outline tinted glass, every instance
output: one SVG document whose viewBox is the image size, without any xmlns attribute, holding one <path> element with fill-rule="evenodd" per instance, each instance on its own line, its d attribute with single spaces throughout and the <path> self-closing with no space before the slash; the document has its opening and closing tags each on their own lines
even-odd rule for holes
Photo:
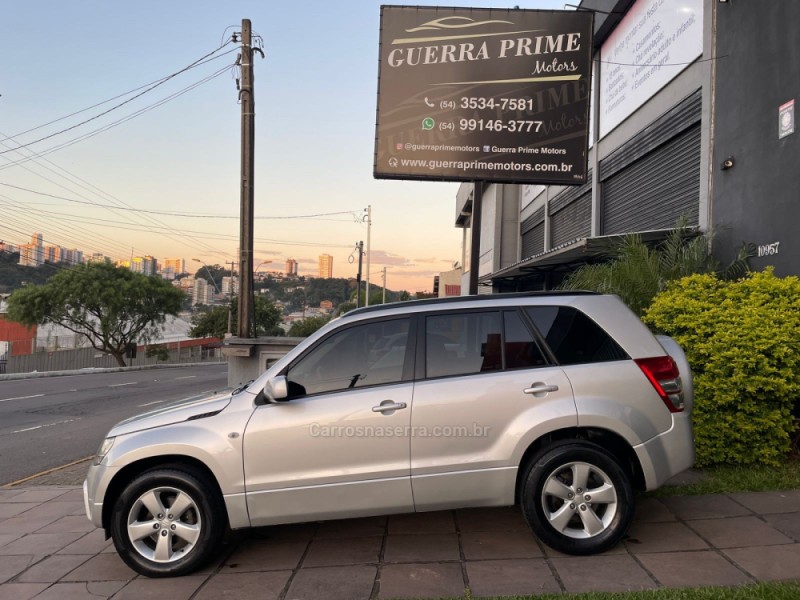
<svg viewBox="0 0 800 600">
<path fill-rule="evenodd" d="M 533 336 L 516 311 L 504 311 L 506 369 L 527 368 L 545 365 L 546 361 Z"/>
<path fill-rule="evenodd" d="M 350 327 L 331 335 L 292 366 L 287 373 L 290 396 L 300 396 L 401 381 L 409 328 L 409 319 L 376 322 Z"/>
<path fill-rule="evenodd" d="M 501 322 L 499 313 L 463 313 L 426 317 L 426 377 L 438 377 L 451 375 L 470 374 L 498 370 L 502 369 Z"/>
<path fill-rule="evenodd" d="M 564 365 L 610 361 L 626 359 L 627 355 L 613 339 L 593 321 L 580 311 L 571 307 L 529 307 L 525 309 L 544 338 L 560 364 Z"/>
</svg>

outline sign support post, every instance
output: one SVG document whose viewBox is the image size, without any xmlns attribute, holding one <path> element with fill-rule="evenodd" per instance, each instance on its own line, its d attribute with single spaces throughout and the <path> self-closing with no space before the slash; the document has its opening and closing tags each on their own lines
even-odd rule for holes
<svg viewBox="0 0 800 600">
<path fill-rule="evenodd" d="M 480 240 L 481 224 L 482 202 L 482 194 L 484 185 L 484 181 L 475 181 L 473 184 L 473 202 L 470 228 L 471 234 L 470 264 L 469 267 L 469 284 L 468 295 L 477 295 L 478 291 L 478 276 L 480 253 Z"/>
</svg>

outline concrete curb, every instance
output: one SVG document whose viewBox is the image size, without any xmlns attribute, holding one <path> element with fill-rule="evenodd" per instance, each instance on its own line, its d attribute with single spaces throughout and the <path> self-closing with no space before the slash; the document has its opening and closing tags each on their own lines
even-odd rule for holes
<svg viewBox="0 0 800 600">
<path fill-rule="evenodd" d="M 21 380 L 48 377 L 59 377 L 91 374 L 146 370 L 203 366 L 210 365 L 226 364 L 225 360 L 217 362 L 203 362 L 195 363 L 165 364 L 145 365 L 126 367 L 96 368 L 86 368 L 75 370 L 53 371 L 48 371 L 28 373 L 8 374 L 0 375 L 0 381 Z"/>
</svg>

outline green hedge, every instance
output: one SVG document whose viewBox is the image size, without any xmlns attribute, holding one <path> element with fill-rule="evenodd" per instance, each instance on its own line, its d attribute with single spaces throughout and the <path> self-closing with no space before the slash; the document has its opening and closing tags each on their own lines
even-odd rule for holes
<svg viewBox="0 0 800 600">
<path fill-rule="evenodd" d="M 712 275 L 694 275 L 678 280 L 657 296 L 643 318 L 648 325 L 676 339 L 686 353 L 694 373 L 695 401 L 693 417 L 696 445 L 696 465 L 701 466 L 720 464 L 780 464 L 790 450 L 791 438 L 796 426 L 793 417 L 800 394 L 800 280 L 796 277 L 779 278 L 769 269 L 735 281 L 723 281 Z"/>
</svg>

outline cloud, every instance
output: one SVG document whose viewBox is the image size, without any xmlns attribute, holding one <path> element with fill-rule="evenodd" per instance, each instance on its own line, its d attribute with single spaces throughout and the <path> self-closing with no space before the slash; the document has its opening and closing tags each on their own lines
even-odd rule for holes
<svg viewBox="0 0 800 600">
<path fill-rule="evenodd" d="M 372 250 L 370 258 L 371 264 L 377 264 L 391 266 L 400 266 L 404 267 L 415 266 L 414 262 L 405 257 L 380 250 Z"/>
<path fill-rule="evenodd" d="M 441 259 L 434 257 L 428 258 L 417 258 L 413 259 L 415 263 L 430 264 L 435 264 L 435 263 L 452 265 L 454 261 L 451 259 Z"/>
</svg>

